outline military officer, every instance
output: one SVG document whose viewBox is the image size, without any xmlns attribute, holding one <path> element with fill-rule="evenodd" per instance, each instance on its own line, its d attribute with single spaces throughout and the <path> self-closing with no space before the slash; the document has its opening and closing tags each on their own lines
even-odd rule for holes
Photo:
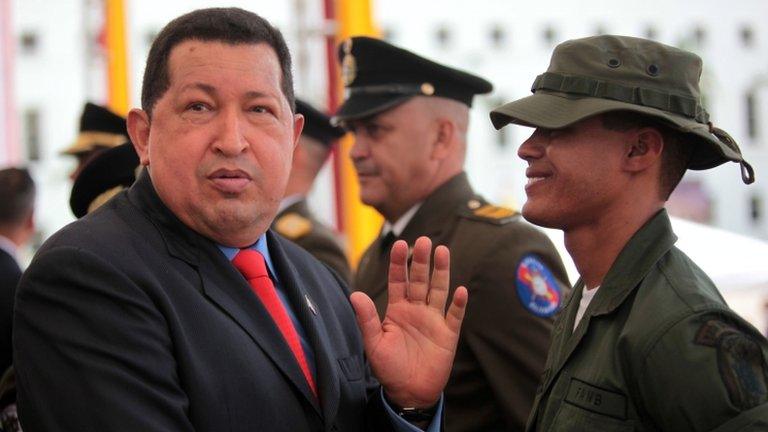
<svg viewBox="0 0 768 432">
<path fill-rule="evenodd" d="M 87 163 L 101 151 L 120 145 L 128 141 L 128 136 L 125 118 L 102 106 L 87 102 L 80 118 L 79 133 L 76 140 L 61 154 L 73 156 L 77 159 L 77 165 L 70 175 L 70 180 L 75 180 Z"/>
<path fill-rule="evenodd" d="M 692 53 L 645 39 L 607 35 L 567 41 L 555 47 L 549 67 L 533 84 L 533 95 L 495 109 L 490 116 L 496 128 L 515 123 L 536 128 L 517 153 L 528 163 L 527 201 L 521 214 L 536 225 L 563 229 L 567 247 L 581 276 L 556 323 L 543 380 L 527 425 L 527 431 L 768 431 L 768 341 L 728 307 L 709 277 L 674 245 L 676 239 L 663 205 L 687 169 L 704 170 L 732 161 L 740 164 L 743 182 L 752 183 L 755 175 L 732 138 L 714 124 L 701 104 L 699 84 L 703 61 Z"/>
<path fill-rule="evenodd" d="M 96 155 L 83 168 L 80 173 L 74 181 L 70 198 L 70 207 L 74 215 L 79 219 L 99 207 L 119 192 L 129 187 L 134 183 L 139 167 L 139 159 L 131 142 L 127 142 L 118 146 L 103 151 Z"/>
<path fill-rule="evenodd" d="M 319 260 L 333 269 L 346 281 L 350 281 L 351 272 L 348 259 L 333 230 L 319 221 L 312 213 L 307 202 L 307 197 L 320 170 L 329 156 L 332 146 L 338 138 L 344 135 L 344 130 L 330 124 L 330 118 L 306 102 L 296 99 L 296 112 L 302 114 L 305 120 L 304 129 L 295 150 L 285 195 L 281 203 L 272 227 L 277 232 L 298 244 Z"/>
<path fill-rule="evenodd" d="M 445 391 L 446 430 L 451 432 L 510 430 L 522 429 L 530 409 L 546 356 L 553 316 L 559 308 L 567 278 L 559 256 L 545 235 L 522 220 L 515 211 L 493 205 L 474 192 L 463 170 L 470 107 L 474 95 L 491 92 L 493 86 L 484 79 L 434 62 L 380 40 L 364 37 L 355 37 L 341 44 L 340 55 L 348 96 L 334 117 L 356 135 L 350 155 L 358 175 L 362 202 L 376 208 L 386 220 L 380 236 L 364 253 L 352 286 L 372 297 L 381 315 L 387 304 L 386 286 L 379 281 L 387 272 L 387 252 L 394 239 L 414 240 L 421 235 L 429 236 L 435 244 L 446 244 L 452 251 L 451 270 L 452 284 L 466 285 L 471 294 L 452 373 Z"/>
</svg>

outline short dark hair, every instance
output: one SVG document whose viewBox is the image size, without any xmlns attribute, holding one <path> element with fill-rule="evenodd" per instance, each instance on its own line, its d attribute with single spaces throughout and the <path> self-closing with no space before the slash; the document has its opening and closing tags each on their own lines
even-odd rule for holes
<svg viewBox="0 0 768 432">
<path fill-rule="evenodd" d="M 685 134 L 674 129 L 664 122 L 632 111 L 613 111 L 602 114 L 602 124 L 605 129 L 617 131 L 624 131 L 635 128 L 650 127 L 657 129 L 662 135 L 664 142 L 661 159 L 660 192 L 662 198 L 666 201 L 682 179 L 689 165 L 693 152 L 693 148 L 688 141 Z"/>
<path fill-rule="evenodd" d="M 0 169 L 0 226 L 16 225 L 24 221 L 32 211 L 34 207 L 35 193 L 35 185 L 33 180 L 28 171 L 23 168 L 12 168 Z"/>
<path fill-rule="evenodd" d="M 170 87 L 170 79 L 168 67 L 171 50 L 184 41 L 193 40 L 209 42 L 221 42 L 232 45 L 265 43 L 272 47 L 278 58 L 282 70 L 281 89 L 288 101 L 292 111 L 295 111 L 295 104 L 290 53 L 282 34 L 265 19 L 254 13 L 238 8 L 210 8 L 196 10 L 174 19 L 164 27 L 153 42 L 148 55 L 143 80 L 141 101 L 143 110 L 147 112 L 150 117 L 155 104 Z"/>
</svg>

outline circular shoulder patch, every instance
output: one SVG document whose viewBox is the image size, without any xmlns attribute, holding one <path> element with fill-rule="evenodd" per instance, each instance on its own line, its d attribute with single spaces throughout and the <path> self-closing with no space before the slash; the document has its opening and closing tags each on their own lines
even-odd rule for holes
<svg viewBox="0 0 768 432">
<path fill-rule="evenodd" d="M 535 255 L 530 254 L 523 257 L 518 264 L 516 271 L 516 287 L 519 298 L 525 309 L 537 316 L 542 317 L 549 317 L 556 313 L 559 309 L 561 301 L 561 289 L 552 273 L 546 265 Z"/>
</svg>

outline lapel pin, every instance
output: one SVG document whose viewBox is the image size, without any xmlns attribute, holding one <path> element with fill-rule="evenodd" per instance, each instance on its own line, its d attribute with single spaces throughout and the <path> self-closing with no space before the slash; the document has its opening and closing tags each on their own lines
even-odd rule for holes
<svg viewBox="0 0 768 432">
<path fill-rule="evenodd" d="M 308 296 L 308 295 L 305 294 L 305 299 L 308 306 L 311 311 L 314 315 L 317 315 L 317 312 L 316 308 Z"/>
</svg>

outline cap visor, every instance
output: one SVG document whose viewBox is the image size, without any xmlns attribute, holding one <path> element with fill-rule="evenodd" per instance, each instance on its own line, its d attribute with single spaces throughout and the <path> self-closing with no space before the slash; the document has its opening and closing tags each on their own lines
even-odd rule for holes
<svg viewBox="0 0 768 432">
<path fill-rule="evenodd" d="M 331 120 L 332 125 L 338 125 L 347 121 L 360 119 L 374 115 L 403 103 L 413 97 L 413 95 L 388 95 L 375 95 L 353 96 L 346 100 L 338 110 Z"/>
</svg>

